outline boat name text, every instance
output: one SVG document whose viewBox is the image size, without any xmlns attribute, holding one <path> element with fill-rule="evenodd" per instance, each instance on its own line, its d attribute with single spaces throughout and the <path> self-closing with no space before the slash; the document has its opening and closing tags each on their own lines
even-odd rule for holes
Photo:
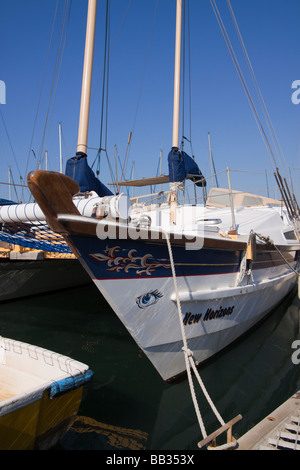
<svg viewBox="0 0 300 470">
<path fill-rule="evenodd" d="M 208 308 L 205 314 L 200 313 L 198 314 L 192 314 L 191 312 L 187 312 L 183 320 L 183 324 L 185 325 L 189 325 L 197 323 L 202 319 L 202 321 L 207 321 L 209 320 L 223 318 L 224 316 L 228 316 L 232 314 L 235 306 L 223 308 L 224 307 L 220 306 L 219 309 L 213 310 L 212 308 Z"/>
</svg>

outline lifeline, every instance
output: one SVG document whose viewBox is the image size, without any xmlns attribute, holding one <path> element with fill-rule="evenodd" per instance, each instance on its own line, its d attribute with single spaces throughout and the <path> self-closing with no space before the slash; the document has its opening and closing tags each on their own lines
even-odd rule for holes
<svg viewBox="0 0 300 470">
<path fill-rule="evenodd" d="M 192 314 L 191 312 L 187 312 L 183 320 L 183 324 L 186 325 L 190 325 L 196 323 L 200 323 L 198 322 L 202 319 L 204 321 L 220 318 L 231 315 L 233 313 L 234 307 L 235 306 L 224 308 L 223 309 L 221 305 L 220 308 L 216 310 L 212 310 L 211 308 L 208 308 L 204 316 L 203 315 L 202 313 L 198 314 Z"/>
</svg>

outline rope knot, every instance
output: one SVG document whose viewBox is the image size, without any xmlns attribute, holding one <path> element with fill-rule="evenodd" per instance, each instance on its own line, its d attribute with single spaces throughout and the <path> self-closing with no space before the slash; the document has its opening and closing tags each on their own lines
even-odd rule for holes
<svg viewBox="0 0 300 470">
<path fill-rule="evenodd" d="M 182 347 L 183 352 L 188 356 L 186 357 L 191 357 L 193 356 L 193 352 L 188 348 L 186 347 Z"/>
</svg>

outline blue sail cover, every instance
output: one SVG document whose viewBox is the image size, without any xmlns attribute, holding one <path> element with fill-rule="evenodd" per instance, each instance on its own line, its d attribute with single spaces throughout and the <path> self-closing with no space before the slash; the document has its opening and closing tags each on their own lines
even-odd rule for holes
<svg viewBox="0 0 300 470">
<path fill-rule="evenodd" d="M 183 181 L 186 179 L 190 179 L 194 181 L 197 186 L 206 186 L 206 181 L 194 159 L 192 158 L 184 152 L 178 149 L 173 147 L 169 153 L 168 157 L 169 175 L 170 182 L 178 182 Z"/>
<path fill-rule="evenodd" d="M 79 184 L 80 188 L 80 192 L 93 191 L 97 193 L 99 197 L 109 196 L 113 194 L 95 175 L 91 168 L 89 166 L 87 162 L 87 155 L 82 152 L 77 152 L 75 157 L 73 157 L 67 160 L 65 174 L 75 180 Z"/>
<path fill-rule="evenodd" d="M 7 205 L 12 205 L 17 204 L 16 202 L 9 200 L 0 198 L 0 206 Z"/>
</svg>

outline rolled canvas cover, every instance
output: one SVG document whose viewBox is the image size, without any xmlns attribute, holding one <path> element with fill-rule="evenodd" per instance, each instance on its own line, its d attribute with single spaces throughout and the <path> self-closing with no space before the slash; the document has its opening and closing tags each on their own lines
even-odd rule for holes
<svg viewBox="0 0 300 470">
<path fill-rule="evenodd" d="M 95 191 L 98 195 L 100 197 L 108 196 L 113 194 L 101 181 L 97 179 L 93 171 L 89 166 L 87 160 L 87 154 L 80 152 L 78 152 L 75 157 L 73 157 L 67 160 L 65 174 L 75 180 L 79 184 L 80 188 L 80 192 Z"/>
<path fill-rule="evenodd" d="M 195 181 L 197 186 L 206 186 L 206 182 L 198 166 L 193 158 L 192 158 L 184 152 L 179 150 L 178 148 L 172 148 L 168 155 L 169 175 L 170 182 L 179 182 L 188 179 Z"/>
</svg>

